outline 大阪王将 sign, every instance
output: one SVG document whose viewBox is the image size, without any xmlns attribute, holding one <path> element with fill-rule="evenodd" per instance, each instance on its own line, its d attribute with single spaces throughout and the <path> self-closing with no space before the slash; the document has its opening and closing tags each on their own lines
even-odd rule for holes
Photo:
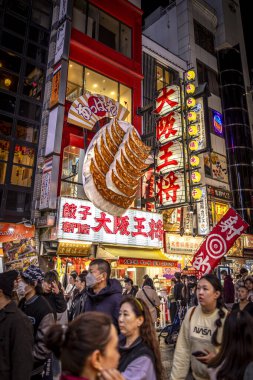
<svg viewBox="0 0 253 380">
<path fill-rule="evenodd" d="M 98 209 L 89 201 L 71 198 L 60 197 L 58 216 L 57 235 L 57 239 L 65 239 L 94 242 L 108 243 L 133 246 L 138 246 L 160 248 L 163 246 L 163 223 L 161 214 L 146 212 L 135 209 L 130 209 L 121 217 L 110 215 Z"/>
</svg>

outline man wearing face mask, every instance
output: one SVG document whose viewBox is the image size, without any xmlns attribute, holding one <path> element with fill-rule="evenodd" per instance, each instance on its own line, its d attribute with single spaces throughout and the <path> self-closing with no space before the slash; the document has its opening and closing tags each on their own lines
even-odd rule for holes
<svg viewBox="0 0 253 380">
<path fill-rule="evenodd" d="M 110 279 L 111 269 L 110 264 L 106 260 L 100 259 L 94 259 L 90 264 L 88 273 L 86 277 L 87 299 L 85 305 L 85 311 L 98 311 L 103 312 L 111 316 L 112 319 L 115 326 L 119 332 L 118 325 L 118 320 L 120 305 L 122 298 L 122 289 L 121 285 L 119 281 L 115 279 Z"/>
<path fill-rule="evenodd" d="M 33 343 L 32 326 L 29 320 L 18 308 L 15 302 L 11 300 L 14 284 L 18 276 L 18 272 L 14 271 L 5 272 L 0 274 L 0 380 L 29 380 L 31 375 L 33 359 L 32 351 Z"/>
</svg>

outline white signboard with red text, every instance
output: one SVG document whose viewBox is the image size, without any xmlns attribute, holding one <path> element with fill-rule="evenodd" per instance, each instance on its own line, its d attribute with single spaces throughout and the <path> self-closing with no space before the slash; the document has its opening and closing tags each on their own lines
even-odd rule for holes
<svg viewBox="0 0 253 380">
<path fill-rule="evenodd" d="M 149 247 L 158 248 L 162 248 L 163 244 L 163 228 L 162 215 L 159 214 L 130 209 L 121 217 L 112 216 L 98 209 L 89 201 L 64 197 L 61 196 L 58 209 L 57 236 L 58 239 L 65 239 L 103 243 Z"/>
<path fill-rule="evenodd" d="M 192 262 L 192 266 L 202 274 L 208 274 L 217 266 L 221 259 L 228 251 L 232 247 L 234 243 L 237 239 L 249 226 L 233 208 L 230 208 L 215 227 L 212 230 L 198 250 L 195 254 Z"/>
<path fill-rule="evenodd" d="M 186 199 L 185 186 L 184 165 L 185 167 L 184 159 L 182 135 L 183 131 L 182 126 L 180 86 L 173 86 L 168 86 L 161 90 L 156 101 L 156 108 L 155 113 L 161 116 L 158 120 L 156 126 L 156 137 L 159 144 L 156 163 L 156 173 L 158 177 L 156 184 L 157 199 L 160 206 L 163 207 L 176 207 L 176 205 L 184 203 Z"/>
</svg>

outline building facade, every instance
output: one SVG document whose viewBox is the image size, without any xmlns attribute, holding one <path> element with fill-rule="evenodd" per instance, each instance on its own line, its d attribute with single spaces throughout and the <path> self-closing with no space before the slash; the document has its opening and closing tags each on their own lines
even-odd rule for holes
<svg viewBox="0 0 253 380">
<path fill-rule="evenodd" d="M 52 5 L 50 1 L 26 1 L 19 0 L 15 1 L 0 1 L 0 119 L 0 220 L 6 222 L 20 222 L 24 219 L 30 220 L 34 182 L 37 159 L 37 150 L 40 131 L 40 124 L 44 92 L 51 22 Z"/>
</svg>

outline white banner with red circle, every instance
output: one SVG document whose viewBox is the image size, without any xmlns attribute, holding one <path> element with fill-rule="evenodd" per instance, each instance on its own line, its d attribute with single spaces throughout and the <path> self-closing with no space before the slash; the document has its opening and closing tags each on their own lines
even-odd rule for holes
<svg viewBox="0 0 253 380">
<path fill-rule="evenodd" d="M 210 273 L 218 264 L 223 256 L 227 253 L 237 239 L 249 226 L 233 208 L 230 208 L 215 227 L 214 227 L 200 247 L 197 252 L 196 252 L 192 261 L 192 266 L 202 275 Z"/>
</svg>

